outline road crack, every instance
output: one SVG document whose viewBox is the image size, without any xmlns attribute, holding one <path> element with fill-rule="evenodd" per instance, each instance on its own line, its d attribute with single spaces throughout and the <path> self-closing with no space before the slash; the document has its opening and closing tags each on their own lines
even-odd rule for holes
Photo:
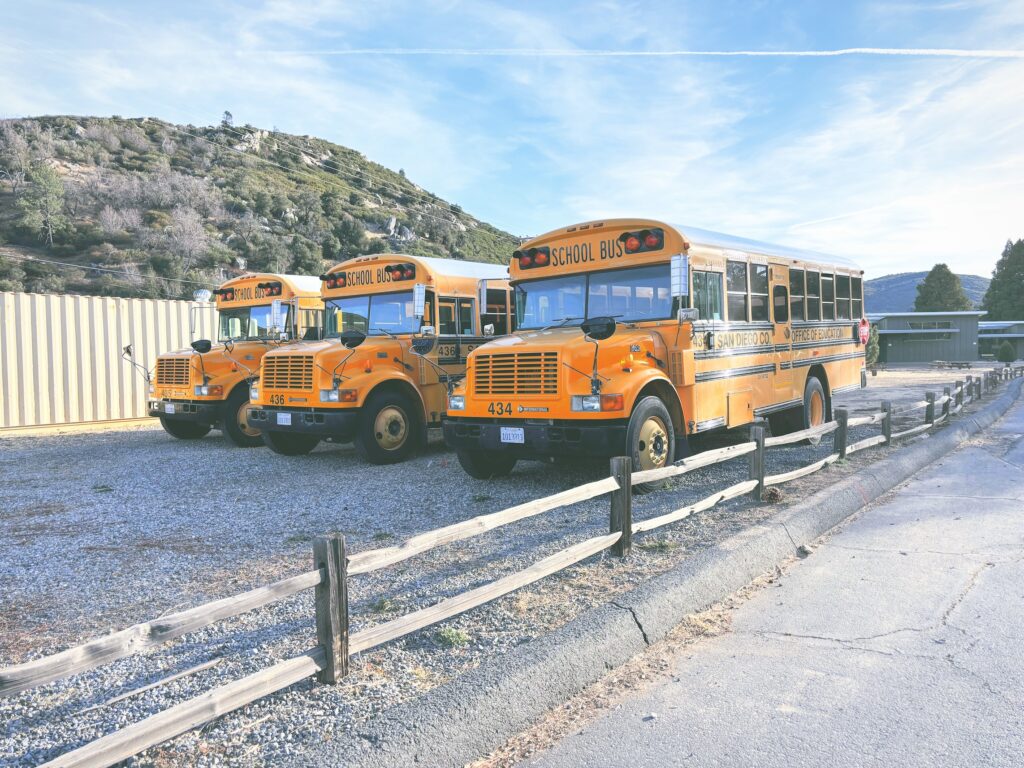
<svg viewBox="0 0 1024 768">
<path fill-rule="evenodd" d="M 651 644 L 647 634 L 634 609 L 628 606 L 622 605 L 612 600 L 610 604 L 620 609 L 628 611 L 631 615 L 641 634 L 644 641 L 645 645 L 650 646 Z"/>
</svg>

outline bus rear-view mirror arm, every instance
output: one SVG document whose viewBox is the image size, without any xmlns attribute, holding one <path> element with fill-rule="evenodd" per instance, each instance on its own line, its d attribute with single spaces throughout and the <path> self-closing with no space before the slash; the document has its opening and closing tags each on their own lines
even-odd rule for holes
<svg viewBox="0 0 1024 768">
<path fill-rule="evenodd" d="M 147 385 L 151 382 L 151 376 L 149 370 L 135 360 L 133 348 L 133 344 L 128 344 L 123 348 L 121 357 L 140 373 Z"/>
</svg>

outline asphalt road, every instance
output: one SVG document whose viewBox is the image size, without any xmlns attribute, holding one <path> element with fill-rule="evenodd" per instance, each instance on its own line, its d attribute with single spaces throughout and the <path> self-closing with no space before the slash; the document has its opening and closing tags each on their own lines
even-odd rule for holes
<svg viewBox="0 0 1024 768">
<path fill-rule="evenodd" d="M 608 766 L 1007 766 L 1024 764 L 1024 426 L 1024 404 L 1018 403 L 985 435 L 944 458 L 871 507 L 791 569 L 778 583 L 761 590 L 735 612 L 731 632 L 688 648 L 674 658 L 672 673 L 530 763 L 544 768 Z"/>
</svg>

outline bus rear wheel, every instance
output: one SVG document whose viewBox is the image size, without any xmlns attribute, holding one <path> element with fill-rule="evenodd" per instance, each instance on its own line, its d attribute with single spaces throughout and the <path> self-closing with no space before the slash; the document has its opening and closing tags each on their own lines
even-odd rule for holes
<svg viewBox="0 0 1024 768">
<path fill-rule="evenodd" d="M 419 407 L 401 392 L 384 392 L 370 395 L 360 412 L 354 443 L 359 456 L 370 463 L 381 465 L 397 463 L 408 459 L 422 443 L 421 433 L 425 430 L 418 416 Z"/>
<path fill-rule="evenodd" d="M 457 458 L 465 472 L 475 479 L 484 480 L 506 476 L 511 473 L 517 462 L 515 457 L 502 452 L 477 450 L 478 451 L 457 451 Z"/>
<path fill-rule="evenodd" d="M 264 445 L 260 431 L 249 426 L 246 417 L 246 413 L 249 403 L 248 388 L 243 386 L 235 389 L 225 403 L 221 419 L 223 432 L 233 444 L 239 447 L 254 447 Z"/>
<path fill-rule="evenodd" d="M 627 429 L 627 453 L 631 458 L 634 471 L 641 471 L 665 467 L 673 463 L 675 452 L 675 436 L 670 413 L 661 399 L 654 396 L 647 396 L 634 407 Z M 646 492 L 662 488 L 669 484 L 667 480 L 640 484 L 634 487 L 640 492 Z"/>
<path fill-rule="evenodd" d="M 169 434 L 178 439 L 185 440 L 193 440 L 202 438 L 211 430 L 211 426 L 194 422 L 174 420 L 161 416 L 160 421 L 162 427 Z"/>
<path fill-rule="evenodd" d="M 280 455 L 291 456 L 307 455 L 319 444 L 319 438 L 311 435 L 295 434 L 285 432 L 263 431 L 262 436 L 263 441 L 271 450 Z"/>
<path fill-rule="evenodd" d="M 824 387 L 818 377 L 808 377 L 805 387 L 803 402 L 803 420 L 802 429 L 807 429 L 821 425 L 830 420 L 830 416 Z M 821 441 L 821 436 L 807 439 L 809 444 L 816 445 Z"/>
</svg>

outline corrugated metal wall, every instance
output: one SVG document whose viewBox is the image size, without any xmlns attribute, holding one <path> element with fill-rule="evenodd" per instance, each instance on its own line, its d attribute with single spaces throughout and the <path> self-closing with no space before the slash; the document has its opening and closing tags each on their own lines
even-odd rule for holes
<svg viewBox="0 0 1024 768">
<path fill-rule="evenodd" d="M 186 347 L 195 338 L 212 338 L 215 319 L 213 306 L 180 301 L 0 292 L 0 429 L 95 422 L 146 417 L 146 385 L 140 374 L 120 358 L 123 347 L 132 344 L 137 361 L 151 369 L 158 353 Z M 195 335 L 190 337 L 190 307 L 197 307 Z"/>
</svg>

